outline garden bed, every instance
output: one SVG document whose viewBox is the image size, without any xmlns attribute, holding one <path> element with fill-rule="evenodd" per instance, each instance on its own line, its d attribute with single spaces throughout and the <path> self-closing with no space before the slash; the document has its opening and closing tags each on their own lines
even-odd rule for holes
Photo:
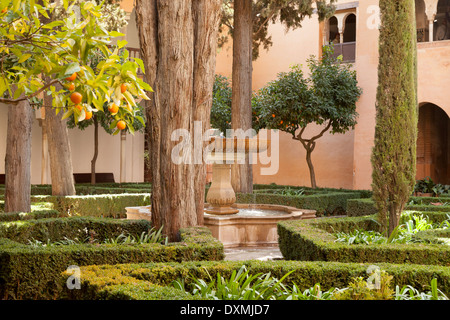
<svg viewBox="0 0 450 320">
<path fill-rule="evenodd" d="M 374 215 L 364 217 L 330 218 L 312 220 L 279 222 L 278 226 L 279 246 L 285 259 L 290 260 L 319 261 L 333 261 L 359 263 L 378 263 L 382 262 L 398 264 L 403 263 L 450 266 L 450 246 L 441 244 L 427 243 L 422 242 L 409 244 L 392 243 L 378 244 L 350 244 L 336 242 L 336 237 L 332 233 L 343 232 L 350 232 L 354 230 L 366 230 L 379 231 L 379 225 Z"/>
<path fill-rule="evenodd" d="M 132 264 L 109 266 L 87 266 L 81 268 L 80 289 L 69 289 L 64 287 L 72 273 L 66 272 L 60 280 L 61 294 L 60 298 L 76 300 L 80 299 L 87 300 L 109 299 L 128 300 L 185 300 L 200 299 L 199 295 L 193 295 L 172 287 L 171 282 L 183 279 L 186 288 L 191 283 L 193 278 L 200 278 L 206 281 L 212 276 L 214 278 L 218 272 L 224 277 L 228 278 L 245 264 L 250 274 L 267 273 L 278 279 L 291 272 L 282 282 L 286 285 L 291 285 L 295 283 L 302 291 L 319 284 L 322 291 L 332 288 L 341 288 L 347 286 L 354 277 L 368 277 L 368 270 L 374 265 L 355 263 L 282 261 L 263 262 L 252 260 L 248 261 L 196 262 Z M 432 279 L 437 279 L 439 289 L 448 296 L 450 292 L 450 268 L 446 267 L 415 265 L 400 265 L 379 263 L 375 266 L 393 276 L 391 285 L 401 286 L 410 285 L 421 290 L 430 290 L 429 286 Z"/>
<path fill-rule="evenodd" d="M 113 240 L 122 235 L 131 236 L 137 238 L 150 229 L 150 222 L 142 220 L 132 221 L 106 218 L 71 217 L 61 218 L 6 222 L 0 223 L 0 299 L 54 299 L 61 288 L 57 286 L 60 274 L 70 266 L 75 266 L 148 262 L 177 261 L 220 260 L 224 259 L 223 245 L 213 237 L 208 229 L 201 227 L 193 227 L 180 230 L 181 241 L 167 244 L 155 243 L 132 243 L 118 244 Z M 113 239 L 108 242 L 104 243 L 106 239 Z"/>
</svg>

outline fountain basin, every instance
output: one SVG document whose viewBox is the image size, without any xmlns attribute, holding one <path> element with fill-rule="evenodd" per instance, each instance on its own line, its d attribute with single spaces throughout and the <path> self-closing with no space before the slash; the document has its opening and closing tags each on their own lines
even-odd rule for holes
<svg viewBox="0 0 450 320">
<path fill-rule="evenodd" d="M 210 229 L 214 237 L 223 243 L 225 248 L 242 247 L 253 247 L 278 246 L 277 222 L 286 220 L 307 219 L 315 218 L 315 210 L 298 209 L 298 208 L 280 205 L 260 204 L 242 204 L 236 203 L 231 206 L 240 211 L 235 214 L 226 214 L 220 215 L 204 213 L 204 225 Z M 149 206 L 144 207 L 127 207 L 127 219 L 144 219 L 151 220 L 151 211 Z M 209 204 L 205 204 L 206 211 Z"/>
</svg>

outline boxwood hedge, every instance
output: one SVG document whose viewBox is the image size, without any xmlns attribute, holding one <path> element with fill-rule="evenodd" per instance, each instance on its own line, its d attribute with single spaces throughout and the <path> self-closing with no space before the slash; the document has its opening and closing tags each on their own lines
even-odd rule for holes
<svg viewBox="0 0 450 320">
<path fill-rule="evenodd" d="M 382 244 L 349 244 L 335 242 L 336 237 L 332 233 L 340 231 L 347 232 L 356 229 L 379 231 L 379 225 L 374 215 L 365 217 L 329 218 L 312 220 L 286 221 L 278 222 L 279 247 L 285 259 L 292 260 L 319 261 L 332 261 L 362 263 L 375 263 L 384 262 L 398 264 L 405 263 L 450 266 L 450 247 L 445 245 L 428 243 L 400 244 L 396 243 Z"/>
<path fill-rule="evenodd" d="M 232 261 L 165 263 L 125 264 L 112 266 L 105 265 L 81 267 L 81 288 L 69 290 L 65 285 L 73 273 L 64 272 L 60 280 L 60 298 L 92 300 L 101 299 L 138 300 L 157 300 L 198 299 L 198 297 L 170 287 L 171 281 L 183 279 L 187 287 L 194 277 L 206 280 L 220 272 L 223 277 L 227 278 L 244 264 L 251 274 L 268 273 L 280 280 L 287 272 L 293 272 L 282 282 L 287 285 L 295 284 L 303 290 L 308 289 L 319 283 L 323 291 L 334 287 L 345 288 L 354 277 L 368 277 L 367 269 L 374 264 L 327 262 L 282 261 L 264 261 L 251 260 L 247 261 Z M 403 286 L 410 285 L 423 291 L 428 290 L 431 279 L 437 278 L 438 288 L 448 295 L 450 291 L 450 268 L 446 267 L 415 265 L 410 264 L 404 265 L 377 263 L 376 266 L 393 276 L 393 285 Z"/>
<path fill-rule="evenodd" d="M 427 211 L 438 211 L 450 213 L 450 198 L 446 198 L 442 197 L 441 198 L 433 197 L 410 197 L 409 203 L 405 207 L 406 210 Z M 364 199 L 349 199 L 347 203 L 347 216 L 362 216 L 374 214 L 377 212 L 374 201 L 369 198 Z M 442 205 L 438 205 L 439 202 Z"/>
<path fill-rule="evenodd" d="M 139 206 L 145 206 L 150 204 L 151 202 L 149 193 L 144 193 L 130 194 L 127 193 L 123 194 L 111 194 L 89 195 L 64 196 L 38 195 L 32 196 L 32 202 L 48 202 L 52 204 L 54 209 L 58 211 L 63 216 L 92 216 L 101 217 L 122 218 L 126 218 L 126 207 Z"/>
<path fill-rule="evenodd" d="M 150 227 L 150 223 L 145 220 L 122 220 L 106 218 L 80 217 L 46 219 L 6 222 L 0 223 L 0 299 L 52 299 L 56 297 L 59 290 L 58 281 L 60 273 L 72 266 L 151 262 L 214 260 L 220 260 L 224 259 L 223 245 L 211 235 L 209 229 L 202 227 L 187 228 L 180 230 L 180 237 L 181 241 L 167 244 L 102 244 L 103 238 L 113 238 L 121 234 L 139 235 Z M 26 243 L 32 239 L 40 241 L 45 244 L 49 241 L 58 241 L 66 238 L 72 239 L 87 240 L 86 243 L 63 245 L 32 246 Z"/>
<path fill-rule="evenodd" d="M 355 192 L 336 192 L 315 193 L 310 195 L 292 196 L 273 193 L 269 193 L 257 192 L 249 194 L 236 193 L 236 202 L 241 203 L 273 204 L 284 205 L 304 209 L 310 209 L 318 211 L 316 216 L 345 214 L 347 207 L 347 201 L 351 199 L 357 199 L 361 198 L 361 193 L 357 191 Z"/>
</svg>

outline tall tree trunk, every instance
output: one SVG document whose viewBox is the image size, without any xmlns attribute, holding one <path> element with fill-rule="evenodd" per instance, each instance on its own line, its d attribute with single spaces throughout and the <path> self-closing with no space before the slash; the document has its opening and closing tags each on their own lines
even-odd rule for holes
<svg viewBox="0 0 450 320">
<path fill-rule="evenodd" d="M 211 0 L 186 1 L 178 0 L 136 0 L 137 22 L 144 63 L 148 73 L 155 73 L 154 81 L 149 81 L 155 91 L 153 95 L 154 106 L 149 110 L 150 126 L 150 153 L 152 169 L 152 222 L 156 228 L 164 225 L 164 232 L 173 242 L 179 239 L 179 228 L 203 224 L 204 194 L 206 170 L 203 159 L 198 163 L 194 162 L 194 151 L 203 150 L 203 141 L 194 139 L 194 127 L 201 129 L 201 134 L 209 128 L 209 115 L 212 102 L 212 90 L 214 77 L 217 33 L 221 0 Z M 177 163 L 172 157 L 172 151 L 179 143 L 172 140 L 172 133 L 178 129 L 188 133 L 183 142 L 187 144 L 181 163 Z M 153 79 L 146 77 L 147 81 Z"/>
<path fill-rule="evenodd" d="M 56 114 L 55 109 L 52 108 L 52 96 L 44 95 L 45 118 L 44 123 L 46 127 L 48 138 L 49 157 L 52 186 L 52 194 L 61 196 L 74 195 L 76 194 L 74 182 L 71 151 L 66 120 L 62 120 L 63 111 Z"/>
<path fill-rule="evenodd" d="M 95 115 L 93 119 L 94 123 L 94 153 L 93 157 L 91 161 L 91 183 L 92 185 L 96 184 L 96 163 L 98 156 L 98 120 L 96 116 Z"/>
<path fill-rule="evenodd" d="M 252 110 L 251 106 L 252 90 L 252 37 L 253 33 L 252 14 L 252 0 L 234 1 L 234 19 L 233 42 L 232 86 L 232 130 L 242 129 L 244 132 L 252 128 Z M 252 168 L 247 154 L 244 164 L 232 164 L 232 185 L 235 192 L 251 193 L 253 189 L 253 179 Z"/>
<path fill-rule="evenodd" d="M 28 101 L 24 100 L 18 104 L 8 106 L 8 120 L 5 165 L 5 212 L 31 212 L 31 136 L 33 117 L 34 113 Z"/>
</svg>

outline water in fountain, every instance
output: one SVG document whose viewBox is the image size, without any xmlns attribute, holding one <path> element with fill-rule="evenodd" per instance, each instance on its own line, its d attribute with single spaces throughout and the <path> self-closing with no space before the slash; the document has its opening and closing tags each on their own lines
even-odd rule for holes
<svg viewBox="0 0 450 320">
<path fill-rule="evenodd" d="M 253 216 L 257 217 L 268 216 L 276 216 L 286 214 L 288 214 L 284 211 L 278 210 L 262 209 L 252 208 L 246 209 L 240 208 L 238 213 L 235 215 L 240 216 Z"/>
</svg>

